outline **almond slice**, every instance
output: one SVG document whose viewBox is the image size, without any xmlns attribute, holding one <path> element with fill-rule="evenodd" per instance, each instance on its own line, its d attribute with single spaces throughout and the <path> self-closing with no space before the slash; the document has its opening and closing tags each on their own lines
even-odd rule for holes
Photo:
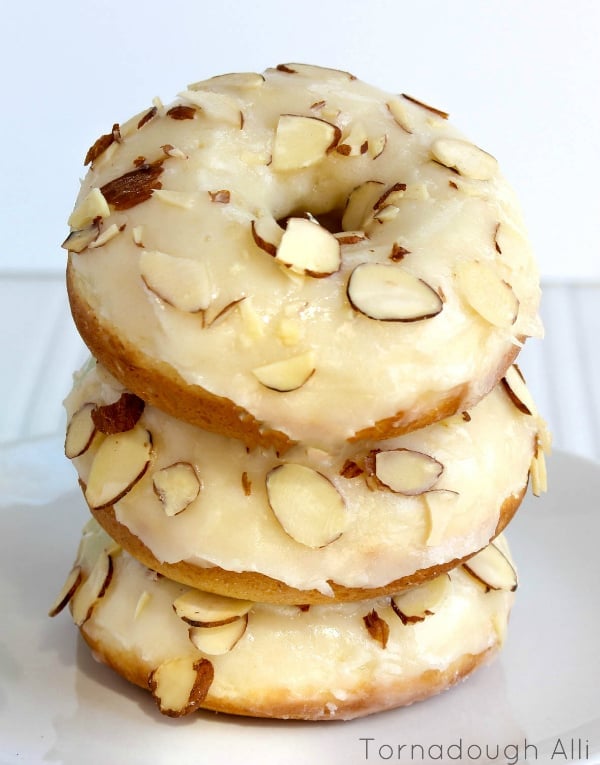
<svg viewBox="0 0 600 765">
<path fill-rule="evenodd" d="M 493 267 L 482 261 L 468 261 L 462 263 L 457 267 L 456 274 L 458 287 L 466 302 L 484 319 L 489 323 L 500 328 L 507 328 L 513 325 L 517 319 L 519 307 L 519 301 L 510 285 L 500 277 Z"/>
<path fill-rule="evenodd" d="M 113 560 L 106 550 L 102 550 L 87 577 L 75 591 L 71 600 L 71 612 L 74 623 L 79 627 L 89 618 L 96 604 L 104 595 L 111 581 L 113 572 Z"/>
<path fill-rule="evenodd" d="M 232 650 L 242 637 L 246 630 L 248 622 L 248 615 L 247 614 L 233 621 L 218 626 L 202 627 L 191 627 L 188 632 L 190 640 L 195 647 L 200 651 L 211 656 L 223 655 Z"/>
<path fill-rule="evenodd" d="M 276 252 L 276 260 L 287 266 L 294 272 L 318 278 L 325 277 L 339 270 L 341 264 L 340 245 L 337 239 L 317 222 L 304 218 L 290 218 Z"/>
<path fill-rule="evenodd" d="M 155 472 L 153 476 L 153 489 L 161 502 L 166 515 L 170 517 L 177 515 L 186 509 L 199 495 L 201 485 L 193 466 L 186 462 L 177 462 Z"/>
<path fill-rule="evenodd" d="M 353 122 L 347 132 L 340 140 L 335 150 L 344 156 L 348 156 L 352 157 L 359 156 L 366 153 L 369 149 L 369 143 L 367 133 L 364 125 L 360 122 Z"/>
<path fill-rule="evenodd" d="M 273 217 L 266 215 L 258 218 L 252 221 L 251 226 L 252 235 L 255 242 L 258 247 L 274 257 L 277 253 L 277 249 L 281 241 L 284 234 L 284 229 L 277 223 Z"/>
<path fill-rule="evenodd" d="M 367 615 L 363 617 L 363 621 L 368 632 L 371 638 L 380 643 L 382 648 L 385 649 L 389 638 L 389 625 L 385 620 L 381 618 L 375 609 L 372 609 Z"/>
<path fill-rule="evenodd" d="M 194 627 L 215 627 L 224 625 L 239 619 L 247 614 L 254 605 L 253 601 L 237 599 L 195 589 L 190 589 L 173 602 L 173 608 L 176 614 L 184 621 Z"/>
<path fill-rule="evenodd" d="M 511 562 L 495 544 L 491 543 L 463 564 L 463 568 L 472 576 L 484 585 L 487 590 L 498 590 L 515 591 L 518 585 L 517 574 Z"/>
<path fill-rule="evenodd" d="M 431 145 L 431 152 L 435 160 L 464 176 L 477 180 L 489 180 L 496 174 L 498 162 L 494 157 L 473 144 L 460 139 L 446 138 L 439 138 Z"/>
<path fill-rule="evenodd" d="M 289 392 L 297 389 L 304 385 L 313 374 L 315 370 L 315 354 L 311 350 L 302 354 L 255 368 L 251 371 L 263 386 L 279 392 Z"/>
<path fill-rule="evenodd" d="M 451 587 L 451 582 L 449 574 L 445 573 L 439 576 L 403 593 L 396 594 L 391 597 L 391 606 L 404 625 L 422 621 L 428 616 L 435 614 L 439 609 L 450 593 Z"/>
<path fill-rule="evenodd" d="M 384 134 L 373 138 L 369 138 L 369 142 L 368 147 L 369 154 L 372 159 L 377 159 L 383 152 L 386 147 L 387 143 L 387 134 Z"/>
<path fill-rule="evenodd" d="M 91 418 L 97 430 L 106 435 L 125 432 L 132 429 L 138 422 L 145 408 L 145 402 L 134 394 L 126 391 L 122 393 L 118 400 L 110 404 L 94 406 L 91 412 Z"/>
<path fill-rule="evenodd" d="M 302 169 L 316 164 L 322 161 L 330 150 L 336 146 L 341 136 L 341 130 L 336 126 L 320 118 L 290 114 L 280 115 L 275 134 L 272 156 L 272 168 L 276 171 L 285 171 Z"/>
<path fill-rule="evenodd" d="M 426 546 L 430 547 L 439 545 L 444 539 L 445 532 L 459 496 L 458 492 L 444 489 L 434 489 L 422 495 L 424 500 L 428 515 L 428 532 L 425 542 Z"/>
<path fill-rule="evenodd" d="M 394 321 L 409 322 L 432 318 L 442 311 L 443 303 L 437 292 L 425 282 L 397 265 L 378 263 L 362 263 L 352 271 L 347 288 L 347 295 L 352 307 L 369 318 L 384 321 Z"/>
<path fill-rule="evenodd" d="M 354 188 L 348 197 L 342 217 L 342 231 L 362 231 L 370 221 L 374 206 L 381 195 L 384 186 L 383 182 L 375 180 L 368 180 Z"/>
<path fill-rule="evenodd" d="M 222 121 L 236 127 L 241 128 L 243 123 L 243 116 L 238 101 L 227 95 L 206 90 L 187 90 L 177 95 L 180 97 L 193 104 L 200 107 L 205 114 L 214 119 Z"/>
<path fill-rule="evenodd" d="M 524 414 L 529 415 L 537 416 L 537 408 L 533 399 L 528 389 L 524 378 L 518 365 L 514 364 L 508 368 L 502 381 L 504 387 L 515 406 Z"/>
<path fill-rule="evenodd" d="M 164 662 L 149 675 L 148 686 L 159 707 L 161 713 L 171 717 L 178 717 L 189 714 L 197 709 L 205 699 L 214 677 L 213 665 L 207 658 L 183 657 Z"/>
<path fill-rule="evenodd" d="M 297 74 L 306 76 L 316 80 L 325 80 L 333 78 L 338 78 L 350 80 L 356 80 L 355 76 L 349 72 L 333 68 L 301 63 L 277 64 L 276 71 L 284 72 L 290 74 Z"/>
<path fill-rule="evenodd" d="M 344 500 L 335 487 L 324 475 L 303 465 L 292 463 L 285 463 L 268 472 L 266 483 L 268 501 L 277 519 L 286 533 L 299 543 L 312 548 L 324 547 L 339 538 L 345 529 L 347 518 Z"/>
<path fill-rule="evenodd" d="M 60 246 L 70 252 L 80 253 L 98 238 L 100 229 L 98 221 L 85 228 L 71 231 Z"/>
<path fill-rule="evenodd" d="M 89 448 L 97 432 L 96 426 L 92 418 L 91 413 L 95 409 L 96 405 L 92 403 L 84 403 L 71 417 L 67 427 L 64 447 L 66 458 L 73 459 L 85 453 Z"/>
<path fill-rule="evenodd" d="M 402 128 L 405 132 L 410 134 L 413 133 L 413 125 L 405 105 L 398 99 L 391 99 L 386 105 L 391 115 L 398 126 Z"/>
<path fill-rule="evenodd" d="M 48 612 L 48 616 L 53 617 L 62 611 L 73 597 L 82 580 L 82 570 L 80 566 L 76 565 L 70 571 L 57 597 Z"/>
<path fill-rule="evenodd" d="M 160 251 L 142 250 L 139 261 L 140 274 L 147 288 L 162 300 L 177 309 L 186 312 L 195 313 L 205 309 L 209 306 L 212 296 L 210 280 L 206 266 L 204 262 L 187 258 L 176 257 Z"/>
<path fill-rule="evenodd" d="M 127 494 L 142 477 L 146 471 L 152 455 L 152 439 L 150 433 L 140 425 L 126 432 L 108 435 L 100 445 L 93 459 L 85 490 L 85 498 L 91 508 L 100 509 L 113 504 Z"/>
<path fill-rule="evenodd" d="M 444 470 L 443 465 L 435 459 L 424 453 L 403 448 L 392 450 L 375 452 L 375 474 L 382 483 L 393 491 L 405 495 L 417 495 L 432 489 Z"/>
<path fill-rule="evenodd" d="M 68 225 L 73 229 L 83 229 L 89 226 L 98 218 L 107 218 L 110 214 L 110 209 L 107 201 L 99 188 L 93 187 L 89 192 L 78 204 L 71 214 L 68 220 Z"/>
</svg>

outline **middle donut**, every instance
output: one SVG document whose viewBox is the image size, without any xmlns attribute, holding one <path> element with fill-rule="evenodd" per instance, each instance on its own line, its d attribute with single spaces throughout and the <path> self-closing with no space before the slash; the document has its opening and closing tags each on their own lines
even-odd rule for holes
<svg viewBox="0 0 600 765">
<path fill-rule="evenodd" d="M 171 417 L 124 389 L 102 366 L 92 361 L 76 375 L 74 386 L 66 401 L 67 419 L 66 454 L 75 464 L 87 504 L 97 520 L 117 542 L 144 564 L 176 581 L 233 597 L 272 602 L 297 604 L 362 599 L 411 587 L 453 567 L 487 545 L 508 524 L 526 492 L 530 470 L 544 436 L 544 426 L 515 366 L 492 392 L 470 410 L 395 439 L 349 446 L 334 454 L 298 444 L 281 457 L 271 449 L 248 450 L 240 441 L 205 431 Z"/>
</svg>

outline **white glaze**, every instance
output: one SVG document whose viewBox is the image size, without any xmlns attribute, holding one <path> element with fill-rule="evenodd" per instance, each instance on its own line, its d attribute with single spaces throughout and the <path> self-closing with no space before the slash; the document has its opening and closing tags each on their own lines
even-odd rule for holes
<svg viewBox="0 0 600 765">
<path fill-rule="evenodd" d="M 188 384 L 197 384 L 244 407 L 263 423 L 307 444 L 330 449 L 355 433 L 401 411 L 426 412 L 456 386 L 469 385 L 467 406 L 492 387 L 497 368 L 518 337 L 540 335 L 538 277 L 515 196 L 498 171 L 485 181 L 459 175 L 431 160 L 436 139 L 463 137 L 448 121 L 405 99 L 392 96 L 341 73 L 311 68 L 305 73 L 290 74 L 272 69 L 260 80 L 214 78 L 198 86 L 197 94 L 218 93 L 232 100 L 218 118 L 208 109 L 191 120 L 176 121 L 165 115 L 165 107 L 138 131 L 139 116 L 121 128 L 122 143 L 114 143 L 98 158 L 83 182 L 80 197 L 134 168 L 133 161 L 141 155 L 150 162 L 165 156 L 162 146 L 169 144 L 178 150 L 163 163 L 162 191 L 143 203 L 105 218 L 101 227 L 127 224 L 124 230 L 101 247 L 70 255 L 78 288 L 98 316 L 149 357 L 167 362 Z M 316 214 L 343 207 L 352 189 L 366 180 L 381 180 L 383 190 L 399 182 L 407 184 L 403 198 L 396 202 L 393 219 L 367 226 L 368 241 L 342 247 L 342 268 L 325 279 L 293 274 L 255 244 L 251 234 L 251 220 L 268 213 L 277 219 L 304 209 Z M 435 318 L 409 323 L 375 321 L 355 312 L 348 303 L 346 287 L 352 268 L 362 262 L 387 262 L 394 242 L 410 251 L 398 265 L 417 275 L 445 296 L 444 310 Z M 382 155 L 343 156 L 333 150 L 322 162 L 297 171 L 276 172 L 269 164 L 278 117 L 287 113 L 317 116 L 335 123 L 345 136 L 350 126 L 362 125 L 373 146 L 377 137 L 388 137 Z M 143 248 L 205 263 L 210 289 L 209 317 L 236 299 L 246 298 L 212 326 L 203 327 L 202 315 L 176 310 L 148 290 L 140 277 L 139 258 Z M 518 320 L 508 329 L 496 329 L 472 311 L 456 291 L 455 264 L 472 258 L 487 262 L 511 285 L 520 302 Z M 298 389 L 284 394 L 263 388 L 251 369 L 308 351 L 314 351 L 317 371 Z M 228 204 L 212 202 L 210 193 L 225 189 L 232 193 Z M 231 102 L 243 112 L 243 129 L 231 119 Z M 401 128 L 387 104 L 397 104 Z"/>
<path fill-rule="evenodd" d="M 374 588 L 428 567 L 468 555 L 486 545 L 494 533 L 503 500 L 520 495 L 526 485 L 539 423 L 538 419 L 520 412 L 500 385 L 470 411 L 470 422 L 458 415 L 421 430 L 383 442 L 365 444 L 332 454 L 299 445 L 285 454 L 285 460 L 308 466 L 328 477 L 345 500 L 347 516 L 346 529 L 336 541 L 319 549 L 311 549 L 289 538 L 277 521 L 267 502 L 265 483 L 267 472 L 284 461 L 272 451 L 256 449 L 248 453 L 240 441 L 202 431 L 146 405 L 140 422 L 153 436 L 153 462 L 140 482 L 115 507 L 116 518 L 147 546 L 159 561 L 174 563 L 183 560 L 198 566 L 219 566 L 229 571 L 250 571 L 265 574 L 301 590 L 314 588 L 331 595 L 329 580 L 347 587 Z M 346 460 L 363 458 L 372 448 L 389 449 L 402 447 L 424 452 L 441 462 L 445 469 L 433 488 L 459 493 L 436 521 L 437 543 L 427 544 L 432 522 L 425 495 L 409 497 L 383 490 L 369 490 L 363 475 L 349 480 L 339 474 Z M 203 486 L 196 500 L 177 516 L 167 517 L 153 488 L 152 475 L 158 470 L 179 461 L 192 464 Z M 124 389 L 105 369 L 92 363 L 76 376 L 75 385 L 66 402 L 68 418 L 86 402 L 105 404 L 117 400 Z M 95 447 L 73 461 L 84 483 L 87 479 Z M 251 486 L 250 496 L 245 495 L 241 474 L 246 473 Z"/>
<path fill-rule="evenodd" d="M 294 606 L 255 604 L 249 615 L 247 631 L 228 654 L 208 657 L 214 667 L 214 678 L 206 702 L 232 704 L 249 714 L 266 712 L 280 702 L 321 707 L 321 715 L 325 717 L 338 713 L 338 706 L 349 705 L 349 711 L 340 716 L 353 716 L 352 702 L 358 702 L 363 714 L 387 706 L 394 706 L 394 691 L 385 694 L 385 688 L 413 687 L 425 672 L 444 669 L 464 655 L 478 655 L 503 643 L 514 594 L 502 591 L 488 592 L 460 567 L 451 573 L 451 590 L 435 614 L 416 624 L 403 625 L 392 609 L 388 597 L 343 604 L 310 607 L 306 612 Z M 163 577 L 159 578 L 126 553 L 113 553 L 113 577 L 103 597 L 97 602 L 83 630 L 92 641 L 98 641 L 103 651 L 135 656 L 148 672 L 173 658 L 202 656 L 188 639 L 188 627 L 173 611 L 172 602 L 188 588 Z M 86 527 L 77 559 L 85 578 L 100 552 L 115 545 L 93 520 Z M 363 618 L 373 609 L 389 625 L 389 638 L 385 648 L 368 634 Z M 498 542 L 508 554 L 504 540 Z"/>
</svg>

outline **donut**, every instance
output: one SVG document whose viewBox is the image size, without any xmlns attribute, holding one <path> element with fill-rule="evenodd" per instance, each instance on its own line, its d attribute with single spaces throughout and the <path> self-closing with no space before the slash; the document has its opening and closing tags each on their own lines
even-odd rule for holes
<svg viewBox="0 0 600 765">
<path fill-rule="evenodd" d="M 283 604 L 359 600 L 404 589 L 442 573 L 487 545 L 509 522 L 522 500 L 544 431 L 533 402 L 516 368 L 471 410 L 394 439 L 350 445 L 335 454 L 297 444 L 282 457 L 270 448 L 247 449 L 241 441 L 197 428 L 150 406 L 122 386 L 104 367 L 92 361 L 81 370 L 65 403 L 68 423 L 65 450 L 75 466 L 87 502 L 95 518 L 118 543 L 147 566 L 176 581 L 227 596 Z"/>
<path fill-rule="evenodd" d="M 74 622 L 95 656 L 131 682 L 151 692 L 161 712 L 174 718 L 201 709 L 258 717 L 316 720 L 348 719 L 416 702 L 446 689 L 489 660 L 502 646 L 518 580 L 505 541 L 500 538 L 472 560 L 470 568 L 462 566 L 404 594 L 349 603 L 302 607 L 259 603 L 211 595 L 159 576 L 125 552 L 91 519 L 85 529 L 75 564 L 49 615 L 56 615 L 68 602 Z"/>
<path fill-rule="evenodd" d="M 258 73 L 232 73 L 191 84 L 168 106 L 156 99 L 148 109 L 98 138 L 85 156 L 88 171 L 69 220 L 67 286 L 74 322 L 92 353 L 127 388 L 148 403 L 200 428 L 283 453 L 299 443 L 331 452 L 346 443 L 393 438 L 472 407 L 504 376 L 528 336 L 540 336 L 539 279 L 517 201 L 494 157 L 465 138 L 450 122 L 447 114 L 408 95 L 391 95 L 344 72 L 303 64 L 286 64 Z"/>
</svg>

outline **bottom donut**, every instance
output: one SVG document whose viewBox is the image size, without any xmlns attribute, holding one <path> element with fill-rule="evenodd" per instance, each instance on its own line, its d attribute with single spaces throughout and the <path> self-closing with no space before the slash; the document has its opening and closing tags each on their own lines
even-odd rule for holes
<svg viewBox="0 0 600 765">
<path fill-rule="evenodd" d="M 68 604 L 75 623 L 94 654 L 128 680 L 150 691 L 164 714 L 177 717 L 201 708 L 246 716 L 313 720 L 353 718 L 417 702 L 448 688 L 493 656 L 503 643 L 517 582 L 506 541 L 501 537 L 462 566 L 399 595 L 328 605 L 281 605 L 256 603 L 205 593 L 170 580 L 145 567 L 119 547 L 93 519 L 85 527 L 77 559 L 49 615 L 54 616 Z"/>
</svg>

